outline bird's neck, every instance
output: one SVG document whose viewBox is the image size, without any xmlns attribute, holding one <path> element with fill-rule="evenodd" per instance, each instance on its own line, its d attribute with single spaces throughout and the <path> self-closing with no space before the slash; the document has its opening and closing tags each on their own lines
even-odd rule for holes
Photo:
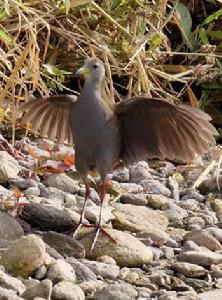
<svg viewBox="0 0 222 300">
<path fill-rule="evenodd" d="M 102 88 L 104 83 L 99 80 L 86 80 L 83 87 L 82 93 L 84 94 L 85 93 L 89 93 L 90 91 L 91 95 L 101 95 Z"/>
</svg>

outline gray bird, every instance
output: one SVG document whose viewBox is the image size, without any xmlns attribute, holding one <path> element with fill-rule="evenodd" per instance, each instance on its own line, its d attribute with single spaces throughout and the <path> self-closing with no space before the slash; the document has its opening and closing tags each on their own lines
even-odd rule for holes
<svg viewBox="0 0 222 300">
<path fill-rule="evenodd" d="M 99 221 L 96 226 L 97 230 L 93 245 L 93 247 L 101 230 L 106 233 L 102 226 L 102 212 L 104 199 L 106 192 L 107 174 L 119 160 L 129 164 L 140 160 L 153 158 L 188 161 L 208 150 L 210 145 L 215 143 L 214 135 L 219 134 L 210 121 L 210 116 L 199 109 L 184 105 L 176 105 L 160 99 L 141 97 L 134 97 L 110 107 L 102 97 L 102 91 L 105 73 L 103 62 L 97 58 L 89 58 L 76 73 L 85 76 L 85 81 L 82 91 L 78 99 L 71 95 L 57 95 L 44 99 L 32 100 L 23 105 L 25 112 L 22 122 L 31 122 L 32 129 L 51 139 L 56 139 L 60 143 L 67 141 L 75 144 L 76 168 L 83 180 L 86 188 L 85 201 L 78 229 L 83 225 L 83 219 L 87 200 L 90 194 L 89 183 L 87 178 L 88 172 L 92 167 L 96 167 L 101 177 L 101 191 L 100 195 L 101 207 Z"/>
</svg>

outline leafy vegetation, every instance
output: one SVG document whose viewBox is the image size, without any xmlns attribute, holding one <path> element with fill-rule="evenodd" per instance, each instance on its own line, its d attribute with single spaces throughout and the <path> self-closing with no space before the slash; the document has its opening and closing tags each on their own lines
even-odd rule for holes
<svg viewBox="0 0 222 300">
<path fill-rule="evenodd" d="M 102 0 L 98 1 L 82 0 L 1 0 L 0 7 L 0 117 L 2 122 L 11 122 L 14 131 L 18 113 L 18 106 L 20 101 L 27 101 L 30 95 L 43 96 L 56 92 L 79 91 L 79 82 L 72 74 L 87 56 L 98 55 L 106 64 L 106 80 L 104 94 L 109 101 L 118 101 L 124 97 L 136 94 L 143 94 L 166 98 L 171 101 L 190 101 L 193 106 L 199 105 L 213 115 L 215 124 L 222 126 L 222 82 L 222 32 L 221 28 L 222 12 L 222 2 L 218 0 L 177 0 Z"/>
</svg>

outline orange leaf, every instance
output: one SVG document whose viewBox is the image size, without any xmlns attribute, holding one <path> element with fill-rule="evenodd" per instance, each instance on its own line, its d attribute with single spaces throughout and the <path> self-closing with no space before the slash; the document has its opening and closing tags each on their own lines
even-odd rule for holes
<svg viewBox="0 0 222 300">
<path fill-rule="evenodd" d="M 188 87 L 187 91 L 188 89 L 188 94 L 190 102 L 192 107 L 198 107 L 199 103 L 193 91 L 190 87 Z"/>
<path fill-rule="evenodd" d="M 28 152 L 30 156 L 34 159 L 36 158 L 36 152 L 34 151 L 35 150 L 30 147 L 28 147 Z"/>
<path fill-rule="evenodd" d="M 68 155 L 70 156 L 66 156 L 64 159 L 64 164 L 70 166 L 75 164 L 75 156 L 73 155 Z"/>
<path fill-rule="evenodd" d="M 57 169 L 46 167 L 47 168 L 42 168 L 38 169 L 38 172 L 42 174 L 57 174 L 64 173 L 64 169 Z"/>
<path fill-rule="evenodd" d="M 19 199 L 22 195 L 22 194 L 18 187 L 15 187 L 14 191 L 13 192 L 14 195 L 16 199 Z"/>
</svg>

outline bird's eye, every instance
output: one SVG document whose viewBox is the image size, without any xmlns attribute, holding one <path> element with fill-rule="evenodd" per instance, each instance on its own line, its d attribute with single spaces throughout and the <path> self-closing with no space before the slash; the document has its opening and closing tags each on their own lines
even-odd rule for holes
<svg viewBox="0 0 222 300">
<path fill-rule="evenodd" d="M 96 69 L 99 67 L 97 65 L 93 65 L 93 68 Z"/>
</svg>

